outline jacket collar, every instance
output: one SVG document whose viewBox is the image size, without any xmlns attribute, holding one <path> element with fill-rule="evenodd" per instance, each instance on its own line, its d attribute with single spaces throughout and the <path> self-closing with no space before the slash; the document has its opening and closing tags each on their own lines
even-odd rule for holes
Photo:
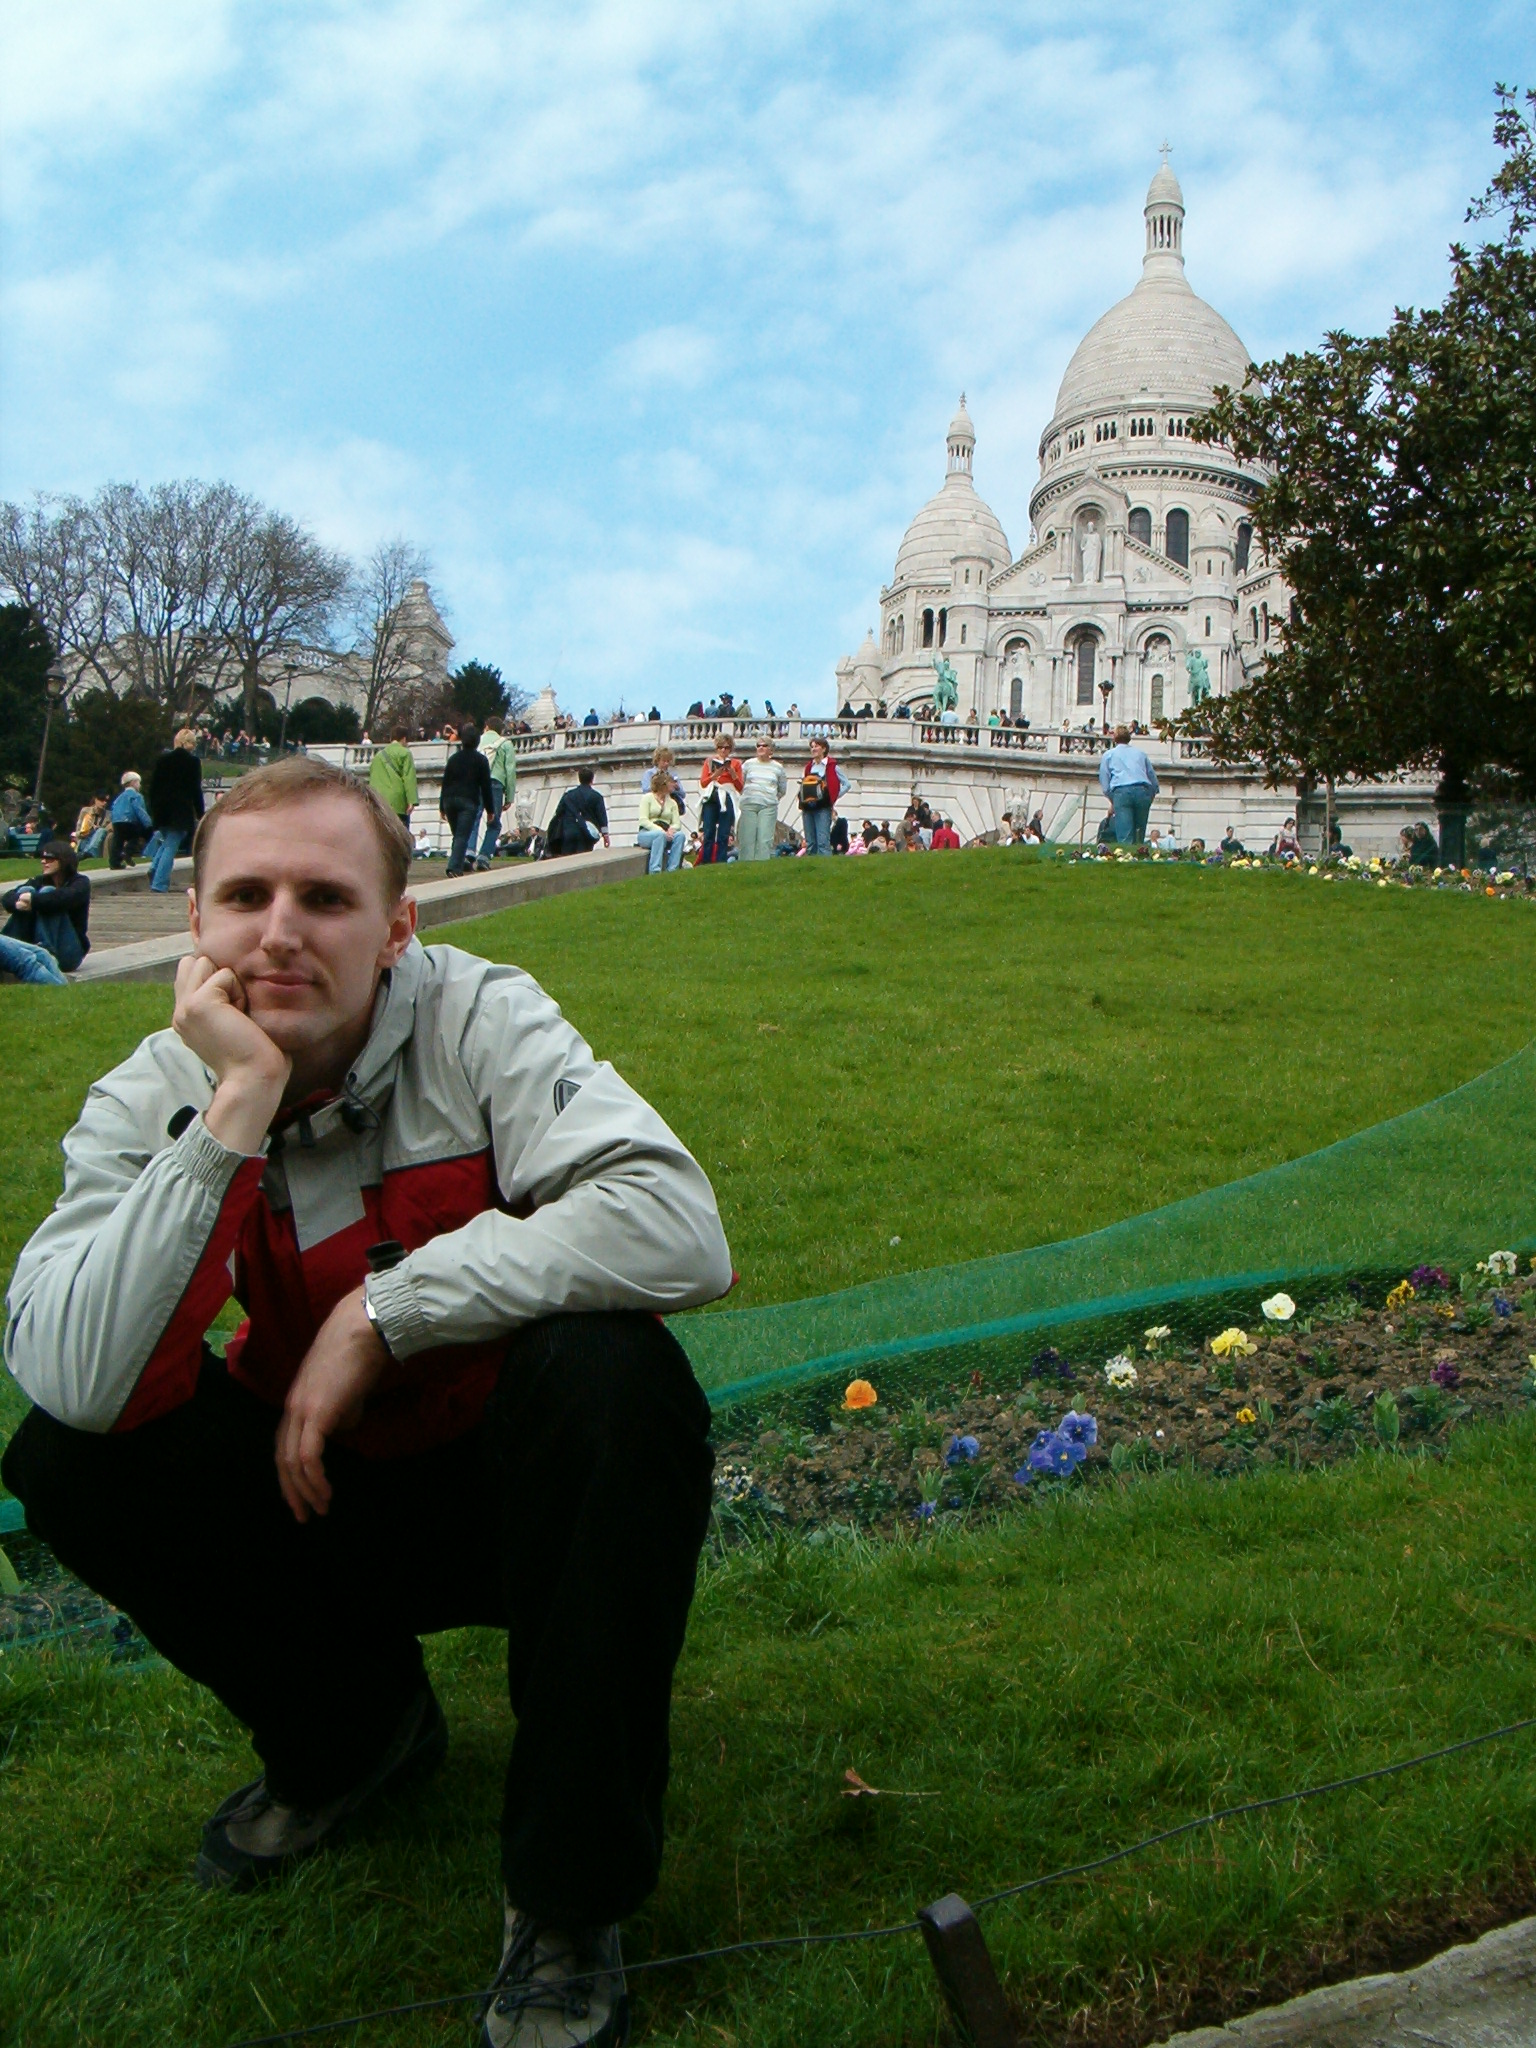
<svg viewBox="0 0 1536 2048">
<path fill-rule="evenodd" d="M 392 1085 L 398 1056 L 414 1032 L 417 998 L 428 966 L 420 941 L 414 938 L 394 968 L 385 972 L 376 993 L 370 1033 L 345 1083 L 345 1093 L 353 1099 L 371 1104 L 387 1096 Z"/>
</svg>

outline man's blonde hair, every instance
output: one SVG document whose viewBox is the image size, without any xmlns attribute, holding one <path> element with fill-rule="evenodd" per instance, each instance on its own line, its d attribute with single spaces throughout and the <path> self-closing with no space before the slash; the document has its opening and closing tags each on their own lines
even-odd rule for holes
<svg viewBox="0 0 1536 2048">
<path fill-rule="evenodd" d="M 211 838 L 222 817 L 289 806 L 319 795 L 341 795 L 357 803 L 364 811 L 379 848 L 387 886 L 386 902 L 392 907 L 406 889 L 414 847 L 408 830 L 370 786 L 345 770 L 318 758 L 296 755 L 242 775 L 225 795 L 208 809 L 197 828 L 192 847 L 194 888 L 201 888 Z"/>
</svg>

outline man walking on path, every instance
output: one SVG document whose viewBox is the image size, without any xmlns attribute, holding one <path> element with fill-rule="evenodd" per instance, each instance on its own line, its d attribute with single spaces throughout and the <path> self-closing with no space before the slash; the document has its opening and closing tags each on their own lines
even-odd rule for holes
<svg viewBox="0 0 1536 2048">
<path fill-rule="evenodd" d="M 420 1634 L 469 1624 L 505 1628 L 515 1729 L 500 1821 L 506 1940 L 481 2033 L 488 2048 L 620 2048 L 628 2019 L 617 1926 L 654 1888 L 661 1854 L 670 1690 L 712 1502 L 708 1406 L 662 1316 L 724 1294 L 732 1266 L 708 1180 L 678 1139 L 520 970 L 415 940 L 408 834 L 368 787 L 323 761 L 294 757 L 242 778 L 205 821 L 194 846 L 193 952 L 178 968 L 174 1018 L 93 1089 L 66 1144 L 64 1194 L 21 1254 L 10 1289 L 6 1362 L 35 1405 L 5 1452 L 2 1476 L 60 1562 L 133 1618 L 158 1651 L 245 1722 L 263 1769 L 205 1821 L 196 1872 L 210 1889 L 283 1876 L 381 1791 L 442 1761 L 449 1731 L 421 1658 Z M 233 1288 L 248 1315 L 220 1360 L 203 1340 Z"/>
<path fill-rule="evenodd" d="M 119 869 L 132 864 L 133 856 L 140 851 L 153 831 L 153 823 L 141 793 L 141 778 L 137 771 L 127 769 L 122 775 L 120 789 L 110 808 L 111 831 L 108 847 L 109 868 Z"/>
<path fill-rule="evenodd" d="M 195 751 L 197 736 L 194 730 L 186 727 L 177 733 L 172 747 L 159 757 L 151 773 L 148 808 L 157 837 L 148 888 L 157 893 L 168 893 L 176 856 L 189 842 L 204 811 L 201 765 Z"/>
<path fill-rule="evenodd" d="M 488 819 L 475 864 L 478 869 L 488 870 L 499 840 L 503 811 L 509 797 L 516 794 L 516 754 L 510 739 L 503 735 L 501 721 L 494 718 L 488 720 L 479 745 L 488 765 L 494 809 Z"/>
<path fill-rule="evenodd" d="M 444 765 L 440 794 L 440 813 L 450 827 L 451 845 L 446 874 L 450 877 L 461 876 L 472 859 L 475 836 L 482 812 L 489 819 L 494 801 L 488 765 L 479 747 L 479 732 L 471 721 L 461 728 L 457 747 Z"/>
<path fill-rule="evenodd" d="M 1143 844 L 1152 800 L 1159 788 L 1155 771 L 1145 751 L 1132 744 L 1131 728 L 1122 724 L 1114 729 L 1114 744 L 1102 756 L 1099 769 L 1100 784 L 1113 809 L 1116 841 L 1120 844 Z"/>
<path fill-rule="evenodd" d="M 389 742 L 375 751 L 369 768 L 368 783 L 388 809 L 409 829 L 410 815 L 418 800 L 418 787 L 414 757 L 409 745 L 409 728 L 401 723 L 393 728 Z"/>
</svg>

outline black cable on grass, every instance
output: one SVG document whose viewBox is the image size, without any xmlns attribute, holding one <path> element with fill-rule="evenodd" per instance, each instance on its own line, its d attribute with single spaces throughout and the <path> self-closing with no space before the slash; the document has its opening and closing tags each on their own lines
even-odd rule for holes
<svg viewBox="0 0 1536 2048">
<path fill-rule="evenodd" d="M 1228 1820 L 1312 1799 L 1407 1772 L 1536 1727 L 1536 1715 L 1408 1759 L 1316 1785 L 1215 1810 L 1090 1861 L 1029 1879 L 976 1899 L 972 1909 L 976 1912 L 1031 1891 L 1091 1874 L 1167 1842 Z M 916 1918 L 879 1928 L 757 1939 L 624 1965 L 626 1977 L 735 1956 L 789 1949 L 872 1941 L 922 1930 Z M 229 2048 L 274 2048 L 280 2044 L 354 2028 L 375 2021 L 487 2000 L 492 1994 L 483 1986 L 476 1990 L 390 2006 L 351 2016 L 236 2041 Z"/>
</svg>

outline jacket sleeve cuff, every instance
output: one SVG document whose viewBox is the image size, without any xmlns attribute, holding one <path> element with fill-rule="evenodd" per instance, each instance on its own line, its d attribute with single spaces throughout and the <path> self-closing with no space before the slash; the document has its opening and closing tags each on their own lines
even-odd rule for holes
<svg viewBox="0 0 1536 2048">
<path fill-rule="evenodd" d="M 370 1277 L 366 1284 L 365 1295 L 389 1351 L 399 1361 L 432 1346 L 432 1332 L 420 1306 L 413 1281 L 403 1268 L 398 1267 Z"/>
<path fill-rule="evenodd" d="M 220 1200 L 224 1195 L 248 1156 L 225 1146 L 213 1135 L 199 1114 L 188 1126 L 174 1145 L 172 1156 L 180 1170 Z"/>
</svg>

